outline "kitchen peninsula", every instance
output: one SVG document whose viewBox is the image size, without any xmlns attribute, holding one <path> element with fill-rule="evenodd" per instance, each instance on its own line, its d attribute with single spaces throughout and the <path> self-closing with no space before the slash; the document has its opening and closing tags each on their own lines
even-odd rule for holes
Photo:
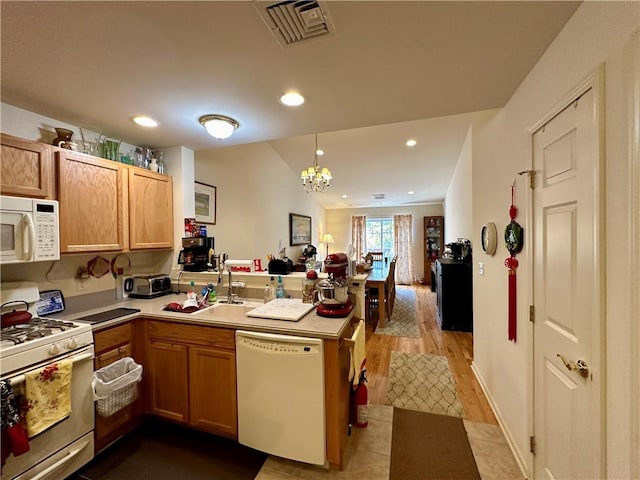
<svg viewBox="0 0 640 480">
<path fill-rule="evenodd" d="M 281 334 L 322 339 L 324 352 L 324 391 L 326 443 L 326 461 L 331 468 L 341 470 L 344 466 L 344 452 L 348 429 L 349 373 L 349 349 L 343 346 L 343 339 L 352 336 L 352 314 L 345 318 L 329 318 L 317 316 L 314 309 L 298 321 L 288 321 L 249 317 L 245 313 L 264 303 L 251 300 L 239 305 L 219 303 L 191 314 L 172 312 L 163 309 L 170 302 L 185 300 L 185 294 L 173 294 L 152 299 L 128 299 L 67 317 L 80 321 L 78 317 L 100 313 L 115 308 L 133 308 L 141 311 L 130 315 L 93 324 L 96 346 L 96 363 L 111 352 L 126 352 L 143 366 L 142 397 L 137 403 L 137 407 L 122 411 L 129 417 L 123 420 L 116 414 L 101 428 L 108 432 L 101 443 L 100 422 L 105 423 L 103 418 L 97 421 L 97 451 L 131 428 L 143 414 L 154 415 L 237 440 L 237 414 L 235 348 L 235 331 L 239 330 Z"/>
<path fill-rule="evenodd" d="M 180 274 L 179 280 L 173 279 L 174 289 L 183 292 L 189 291 L 191 280 L 200 287 L 208 283 L 213 283 L 217 291 L 218 297 L 225 299 L 228 292 L 228 274 L 215 272 L 184 272 Z M 277 280 L 278 274 L 270 274 L 266 271 L 260 272 L 232 272 L 232 282 L 240 282 L 244 285 L 239 292 L 239 297 L 252 299 L 263 298 L 265 285 L 269 283 L 271 277 Z M 358 319 L 364 319 L 365 286 L 368 273 L 350 276 L 350 292 L 355 296 L 353 318 Z M 281 276 L 286 296 L 294 298 L 301 298 L 303 281 L 306 277 L 305 272 L 293 272 Z M 318 276 L 318 281 L 327 278 L 327 274 L 320 272 Z M 200 290 L 196 286 L 196 291 Z"/>
</svg>

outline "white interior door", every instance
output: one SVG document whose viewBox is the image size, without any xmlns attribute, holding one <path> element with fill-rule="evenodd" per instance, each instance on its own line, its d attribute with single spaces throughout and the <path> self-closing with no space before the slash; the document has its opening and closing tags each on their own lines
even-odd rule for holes
<svg viewBox="0 0 640 480">
<path fill-rule="evenodd" d="M 577 93 L 575 99 L 533 134 L 533 158 L 537 181 L 533 192 L 534 210 L 534 302 L 536 313 L 534 327 L 534 430 L 536 444 L 534 460 L 535 478 L 548 479 L 602 478 L 602 406 L 601 389 L 604 385 L 600 361 L 603 285 L 600 268 L 603 232 L 600 228 L 602 192 L 600 174 L 598 107 L 593 84 L 585 91 Z"/>
</svg>

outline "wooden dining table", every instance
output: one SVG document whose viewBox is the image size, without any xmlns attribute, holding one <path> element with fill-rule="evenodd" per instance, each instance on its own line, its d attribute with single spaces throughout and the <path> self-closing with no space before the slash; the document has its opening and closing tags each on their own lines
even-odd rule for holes
<svg viewBox="0 0 640 480">
<path fill-rule="evenodd" d="M 388 262 L 374 261 L 371 270 L 369 270 L 367 279 L 366 280 L 366 288 L 368 289 L 377 288 L 378 308 L 378 327 L 384 327 L 386 323 L 386 302 L 388 294 L 386 287 L 389 273 L 389 266 Z"/>
</svg>

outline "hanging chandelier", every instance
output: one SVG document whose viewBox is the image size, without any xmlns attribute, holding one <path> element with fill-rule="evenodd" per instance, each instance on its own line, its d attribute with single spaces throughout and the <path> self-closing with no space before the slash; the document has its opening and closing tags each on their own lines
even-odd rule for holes
<svg viewBox="0 0 640 480">
<path fill-rule="evenodd" d="M 314 165 L 306 169 L 302 170 L 301 177 L 306 193 L 313 192 L 325 192 L 329 188 L 332 177 L 331 173 L 327 167 L 321 168 L 318 165 L 318 156 L 317 133 L 315 136 Z"/>
</svg>

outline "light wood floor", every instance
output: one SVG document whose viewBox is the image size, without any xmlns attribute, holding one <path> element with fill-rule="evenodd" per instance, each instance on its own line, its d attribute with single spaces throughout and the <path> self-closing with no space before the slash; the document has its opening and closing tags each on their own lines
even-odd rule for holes
<svg viewBox="0 0 640 480">
<path fill-rule="evenodd" d="M 420 285 L 410 286 L 402 286 L 397 288 L 414 288 L 416 297 L 417 318 L 421 334 L 419 338 L 400 337 L 374 334 L 376 322 L 375 316 L 368 322 L 366 332 L 367 370 L 369 402 L 375 404 L 384 404 L 391 351 L 407 352 L 446 356 L 456 382 L 457 390 L 465 412 L 465 419 L 484 423 L 498 424 L 471 369 L 473 357 L 472 333 L 441 331 L 436 320 L 436 294 L 430 291 L 430 287 Z"/>
</svg>

